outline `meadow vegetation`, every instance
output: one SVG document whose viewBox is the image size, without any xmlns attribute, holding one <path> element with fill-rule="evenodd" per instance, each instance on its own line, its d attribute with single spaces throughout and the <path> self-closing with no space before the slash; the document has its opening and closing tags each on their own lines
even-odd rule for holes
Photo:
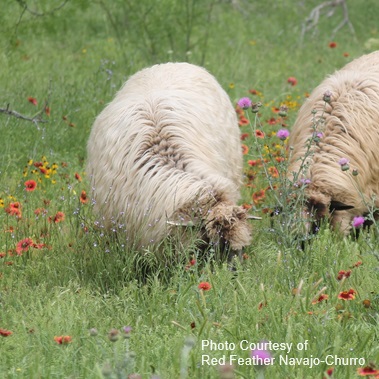
<svg viewBox="0 0 379 379">
<path fill-rule="evenodd" d="M 316 30 L 307 32 L 301 39 L 303 21 L 320 1 L 282 0 L 278 1 L 166 0 L 113 1 L 101 0 L 4 0 L 0 14 L 0 134 L 1 138 L 0 165 L 0 378 L 255 378 L 354 378 L 364 374 L 379 377 L 378 317 L 379 299 L 377 228 L 361 233 L 358 239 L 339 237 L 324 224 L 319 234 L 301 250 L 293 232 L 296 221 L 295 211 L 285 210 L 286 218 L 270 219 L 269 214 L 289 196 L 285 177 L 288 146 L 283 130 L 290 131 L 298 110 L 309 92 L 327 75 L 356 57 L 373 50 L 379 38 L 376 0 L 347 1 L 350 18 L 355 34 L 345 25 L 331 38 L 333 30 L 342 20 L 342 11 L 337 6 L 333 15 L 321 17 Z M 99 228 L 93 215 L 85 169 L 86 143 L 93 120 L 129 76 L 141 68 L 164 61 L 186 61 L 204 66 L 215 75 L 236 106 L 241 129 L 241 143 L 245 156 L 245 184 L 242 190 L 242 203 L 255 215 L 262 216 L 262 222 L 252 222 L 253 242 L 244 252 L 244 259 L 233 272 L 224 264 L 208 260 L 201 262 L 188 251 L 183 251 L 179 260 L 168 247 L 163 258 L 148 250 L 143 254 L 128 250 L 116 230 L 108 234 Z M 251 350 L 261 341 L 293 344 L 291 348 L 270 350 L 275 362 L 264 367 L 250 366 Z M 243 96 L 260 105 L 255 113 L 236 105 Z M 243 359 L 228 367 L 231 355 Z M 10 111 L 17 112 L 30 120 L 10 115 Z"/>
</svg>

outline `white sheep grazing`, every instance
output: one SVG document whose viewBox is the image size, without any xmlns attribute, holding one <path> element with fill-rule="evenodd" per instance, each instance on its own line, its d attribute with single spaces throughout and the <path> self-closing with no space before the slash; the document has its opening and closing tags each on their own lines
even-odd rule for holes
<svg viewBox="0 0 379 379">
<path fill-rule="evenodd" d="M 312 128 L 313 110 L 317 111 L 315 118 L 323 116 L 324 122 L 318 130 L 324 134 L 312 149 L 313 153 L 306 160 L 309 164 L 304 173 L 303 179 L 309 179 L 310 183 L 306 187 L 306 195 L 308 202 L 308 210 L 313 212 L 316 222 L 325 217 L 329 218 L 332 227 L 341 231 L 346 235 L 350 232 L 354 216 L 367 215 L 370 206 L 379 207 L 379 52 L 375 52 L 356 59 L 324 80 L 312 93 L 301 108 L 291 133 L 289 143 L 293 149 L 289 167 L 289 177 L 294 179 L 294 173 L 299 172 L 300 165 L 306 154 L 307 141 L 314 132 Z M 348 158 L 350 170 L 343 172 L 339 163 L 341 158 Z M 331 94 L 330 103 L 325 103 L 323 99 L 324 95 L 328 90 Z M 354 169 L 358 171 L 358 176 L 352 175 Z"/>
<path fill-rule="evenodd" d="M 239 129 L 235 110 L 228 96 L 212 75 L 202 68 L 188 63 L 166 63 L 147 68 L 130 77 L 112 101 L 100 114 L 93 125 L 88 144 L 88 163 L 87 172 L 90 177 L 95 210 L 102 218 L 106 228 L 124 229 L 129 243 L 139 249 L 158 244 L 169 234 L 175 234 L 175 230 L 181 229 L 177 224 L 187 225 L 192 223 L 204 232 L 199 236 L 215 244 L 225 242 L 234 250 L 239 250 L 250 243 L 251 235 L 246 211 L 236 204 L 242 179 L 242 155 Z"/>
</svg>

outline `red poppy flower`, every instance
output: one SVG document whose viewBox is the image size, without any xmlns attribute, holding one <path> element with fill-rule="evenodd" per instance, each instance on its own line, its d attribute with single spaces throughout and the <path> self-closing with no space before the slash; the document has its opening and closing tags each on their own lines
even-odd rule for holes
<svg viewBox="0 0 379 379">
<path fill-rule="evenodd" d="M 37 183 L 33 180 L 29 180 L 24 183 L 25 187 L 25 190 L 29 192 L 31 192 L 35 190 L 37 186 Z"/>
<path fill-rule="evenodd" d="M 258 138 L 264 139 L 263 138 L 265 137 L 265 133 L 264 132 L 260 130 L 256 130 L 255 132 L 255 136 Z"/>
<path fill-rule="evenodd" d="M 334 42 L 330 42 L 328 46 L 330 47 L 328 48 L 336 48 L 337 47 L 337 43 L 333 41 Z"/>
<path fill-rule="evenodd" d="M 70 336 L 55 336 L 54 339 L 54 341 L 61 345 L 70 343 L 71 341 L 72 343 L 72 337 Z"/>
<path fill-rule="evenodd" d="M 28 251 L 31 246 L 33 246 L 33 240 L 30 238 L 25 238 L 17 243 L 16 248 L 16 252 L 18 255 L 22 255 L 22 253 Z"/>
<path fill-rule="evenodd" d="M 210 283 L 208 282 L 202 282 L 198 285 L 198 289 L 205 291 L 207 291 L 211 289 L 212 287 Z"/>
<path fill-rule="evenodd" d="M 0 328 L 0 335 L 4 337 L 7 337 L 11 335 L 12 334 L 14 333 L 10 331 L 5 329 Z"/>
<path fill-rule="evenodd" d="M 248 146 L 244 144 L 242 144 L 241 147 L 242 147 L 242 151 L 243 155 L 244 155 L 248 154 L 249 150 Z"/>
<path fill-rule="evenodd" d="M 340 292 L 340 294 L 338 296 L 339 299 L 344 300 L 354 300 L 355 298 L 356 291 L 353 289 L 349 289 L 351 290 Z"/>
</svg>

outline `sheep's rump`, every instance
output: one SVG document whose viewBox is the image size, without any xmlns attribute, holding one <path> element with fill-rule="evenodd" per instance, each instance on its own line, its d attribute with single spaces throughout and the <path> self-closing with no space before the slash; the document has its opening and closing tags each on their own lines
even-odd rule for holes
<svg viewBox="0 0 379 379">
<path fill-rule="evenodd" d="M 335 212 L 332 216 L 332 224 L 340 224 L 341 229 L 347 232 L 350 228 L 352 218 L 356 215 L 361 215 L 368 211 L 366 202 L 370 204 L 379 194 L 379 52 L 375 52 L 353 61 L 323 81 L 312 93 L 301 108 L 291 133 L 289 143 L 293 148 L 289 166 L 289 177 L 293 178 L 299 170 L 307 150 L 307 141 L 313 134 L 314 118 L 318 119 L 322 117 L 324 122 L 318 124 L 317 132 L 323 132 L 323 137 L 312 148 L 313 153 L 308 158 L 309 167 L 303 172 L 303 177 L 311 180 L 307 190 L 307 196 L 314 199 L 313 203 L 324 203 L 328 207 L 331 201 L 337 201 L 355 207 L 348 211 Z M 350 160 L 350 172 L 343 172 L 338 162 L 342 157 Z M 324 103 L 323 96 L 326 91 L 331 91 L 331 103 Z M 351 176 L 352 169 L 358 170 L 358 176 Z M 379 206 L 379 199 L 375 199 L 374 205 Z M 315 116 L 312 111 L 316 112 Z"/>
<path fill-rule="evenodd" d="M 202 68 L 186 63 L 167 63 L 147 68 L 131 76 L 109 105 L 100 114 L 93 125 L 88 144 L 88 163 L 87 170 L 91 183 L 95 211 L 102 216 L 102 223 L 108 228 L 124 230 L 129 241 L 140 248 L 160 241 L 167 235 L 167 222 L 183 213 L 193 212 L 194 216 L 204 216 L 211 206 L 220 201 L 236 202 L 242 180 L 242 155 L 236 114 L 228 96 L 212 75 Z"/>
</svg>

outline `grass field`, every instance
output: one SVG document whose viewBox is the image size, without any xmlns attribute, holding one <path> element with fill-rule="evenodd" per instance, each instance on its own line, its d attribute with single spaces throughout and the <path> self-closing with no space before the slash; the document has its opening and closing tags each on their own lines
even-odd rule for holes
<svg viewBox="0 0 379 379">
<path fill-rule="evenodd" d="M 285 173 L 286 144 L 275 136 L 284 123 L 290 129 L 307 94 L 327 75 L 356 57 L 379 48 L 378 6 L 376 0 L 347 0 L 349 17 L 355 32 L 345 25 L 333 36 L 333 31 L 343 19 L 341 6 L 331 16 L 321 15 L 317 27 L 302 35 L 302 26 L 312 9 L 322 2 L 314 0 L 240 1 L 190 0 L 113 0 L 3 0 L 0 23 L 0 116 L 0 378 L 162 378 L 356 378 L 364 374 L 379 378 L 379 347 L 378 343 L 379 299 L 378 257 L 375 227 L 372 234 L 362 234 L 358 240 L 340 238 L 325 227 L 304 251 L 298 249 L 290 234 L 277 223 L 271 226 L 267 210 L 274 208 L 277 196 L 267 185 L 280 185 Z M 156 268 L 152 275 L 141 280 L 141 258 L 134 252 L 126 251 L 121 238 L 104 234 L 94 225 L 85 170 L 86 142 L 94 119 L 130 74 L 144 67 L 169 60 L 186 61 L 204 66 L 216 76 L 234 103 L 246 96 L 263 104 L 258 114 L 239 113 L 244 146 L 246 182 L 242 192 L 242 202 L 264 220 L 253 223 L 253 243 L 245 252 L 245 259 L 232 273 L 224 263 L 166 264 L 171 258 L 168 250 L 164 261 L 152 253 L 145 253 L 143 264 Z M 273 361 L 263 367 L 252 365 L 251 352 L 261 341 L 267 341 Z M 277 113 L 281 104 L 288 106 L 288 115 L 284 118 Z M 8 115 L 6 111 L 15 111 L 29 119 Z"/>
</svg>

